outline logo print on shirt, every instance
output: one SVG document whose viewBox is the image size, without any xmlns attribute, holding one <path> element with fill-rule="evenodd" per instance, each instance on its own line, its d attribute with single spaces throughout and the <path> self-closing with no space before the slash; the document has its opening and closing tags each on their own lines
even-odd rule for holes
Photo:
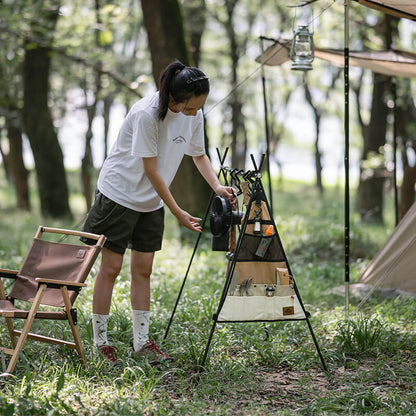
<svg viewBox="0 0 416 416">
<path fill-rule="evenodd" d="M 186 143 L 186 139 L 182 136 L 177 136 L 177 137 L 173 139 L 173 142 L 176 144 Z"/>
</svg>

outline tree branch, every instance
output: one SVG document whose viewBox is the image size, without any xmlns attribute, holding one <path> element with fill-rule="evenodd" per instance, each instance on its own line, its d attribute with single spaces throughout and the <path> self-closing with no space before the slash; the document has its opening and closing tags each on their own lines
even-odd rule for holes
<svg viewBox="0 0 416 416">
<path fill-rule="evenodd" d="M 94 69 L 97 73 L 106 75 L 113 79 L 118 84 L 140 98 L 144 96 L 134 88 L 125 80 L 116 73 L 109 69 L 105 69 L 100 62 L 94 62 L 80 56 L 70 54 L 65 48 L 52 45 L 44 39 L 25 33 L 20 33 L 9 28 L 5 22 L 0 22 L 0 28 L 2 31 L 18 37 L 41 47 L 47 47 L 52 51 L 70 60 L 81 64 L 87 67 Z"/>
</svg>

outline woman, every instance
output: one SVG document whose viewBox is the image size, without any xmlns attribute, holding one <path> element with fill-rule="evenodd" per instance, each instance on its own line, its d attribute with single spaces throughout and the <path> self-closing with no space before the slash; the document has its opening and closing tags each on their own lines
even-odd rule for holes
<svg viewBox="0 0 416 416">
<path fill-rule="evenodd" d="M 97 183 L 96 198 L 84 224 L 83 231 L 106 235 L 107 240 L 102 252 L 102 262 L 95 282 L 93 298 L 93 323 L 94 343 L 106 359 L 118 364 L 117 352 L 107 339 L 107 330 L 113 287 L 121 268 L 126 248 L 131 248 L 131 288 L 130 293 L 133 322 L 133 350 L 137 355 L 147 357 L 151 363 L 171 358 L 158 349 L 155 343 L 149 337 L 150 299 L 150 279 L 155 251 L 161 250 L 164 225 L 164 205 L 166 205 L 183 226 L 201 233 L 200 219 L 181 209 L 171 194 L 169 187 L 185 153 L 191 157 L 199 171 L 215 193 L 233 200 L 233 189 L 221 185 L 205 152 L 202 108 L 209 94 L 209 80 L 202 71 L 175 61 L 166 67 L 160 78 L 160 90 L 134 104 L 123 123 L 117 139 L 103 165 Z"/>
</svg>

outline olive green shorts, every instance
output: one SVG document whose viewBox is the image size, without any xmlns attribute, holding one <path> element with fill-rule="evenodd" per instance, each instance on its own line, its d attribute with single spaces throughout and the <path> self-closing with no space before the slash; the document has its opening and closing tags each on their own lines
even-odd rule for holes
<svg viewBox="0 0 416 416">
<path fill-rule="evenodd" d="M 102 234 L 107 237 L 104 247 L 119 254 L 124 254 L 127 248 L 142 252 L 154 252 L 160 250 L 162 246 L 164 227 L 164 207 L 152 212 L 138 212 L 120 205 L 108 198 L 97 190 L 94 203 L 89 212 L 83 226 L 83 231 L 101 235 Z M 81 241 L 90 245 L 95 244 L 96 241 L 81 237 Z"/>
</svg>

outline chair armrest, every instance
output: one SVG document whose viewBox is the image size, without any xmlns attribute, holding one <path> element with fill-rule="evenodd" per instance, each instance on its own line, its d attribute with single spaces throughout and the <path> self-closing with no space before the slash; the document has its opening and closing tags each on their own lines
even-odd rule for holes
<svg viewBox="0 0 416 416">
<path fill-rule="evenodd" d="M 59 280 L 53 279 L 39 278 L 35 278 L 35 280 L 39 283 L 44 283 L 54 285 L 62 286 L 66 286 L 79 287 L 79 288 L 88 286 L 86 285 L 88 284 L 77 282 L 72 282 Z"/>
<path fill-rule="evenodd" d="M 44 232 L 48 233 L 52 233 L 82 237 L 90 239 L 96 240 L 98 244 L 102 245 L 105 243 L 106 239 L 105 235 L 100 235 L 86 232 L 77 230 L 73 230 L 56 228 L 41 226 L 40 225 L 37 233 L 35 237 L 36 237 L 40 238 L 41 236 Z"/>
<path fill-rule="evenodd" d="M 11 278 L 16 279 L 18 271 L 17 270 L 13 270 L 3 269 L 0 268 L 0 277 L 7 278 Z"/>
</svg>

